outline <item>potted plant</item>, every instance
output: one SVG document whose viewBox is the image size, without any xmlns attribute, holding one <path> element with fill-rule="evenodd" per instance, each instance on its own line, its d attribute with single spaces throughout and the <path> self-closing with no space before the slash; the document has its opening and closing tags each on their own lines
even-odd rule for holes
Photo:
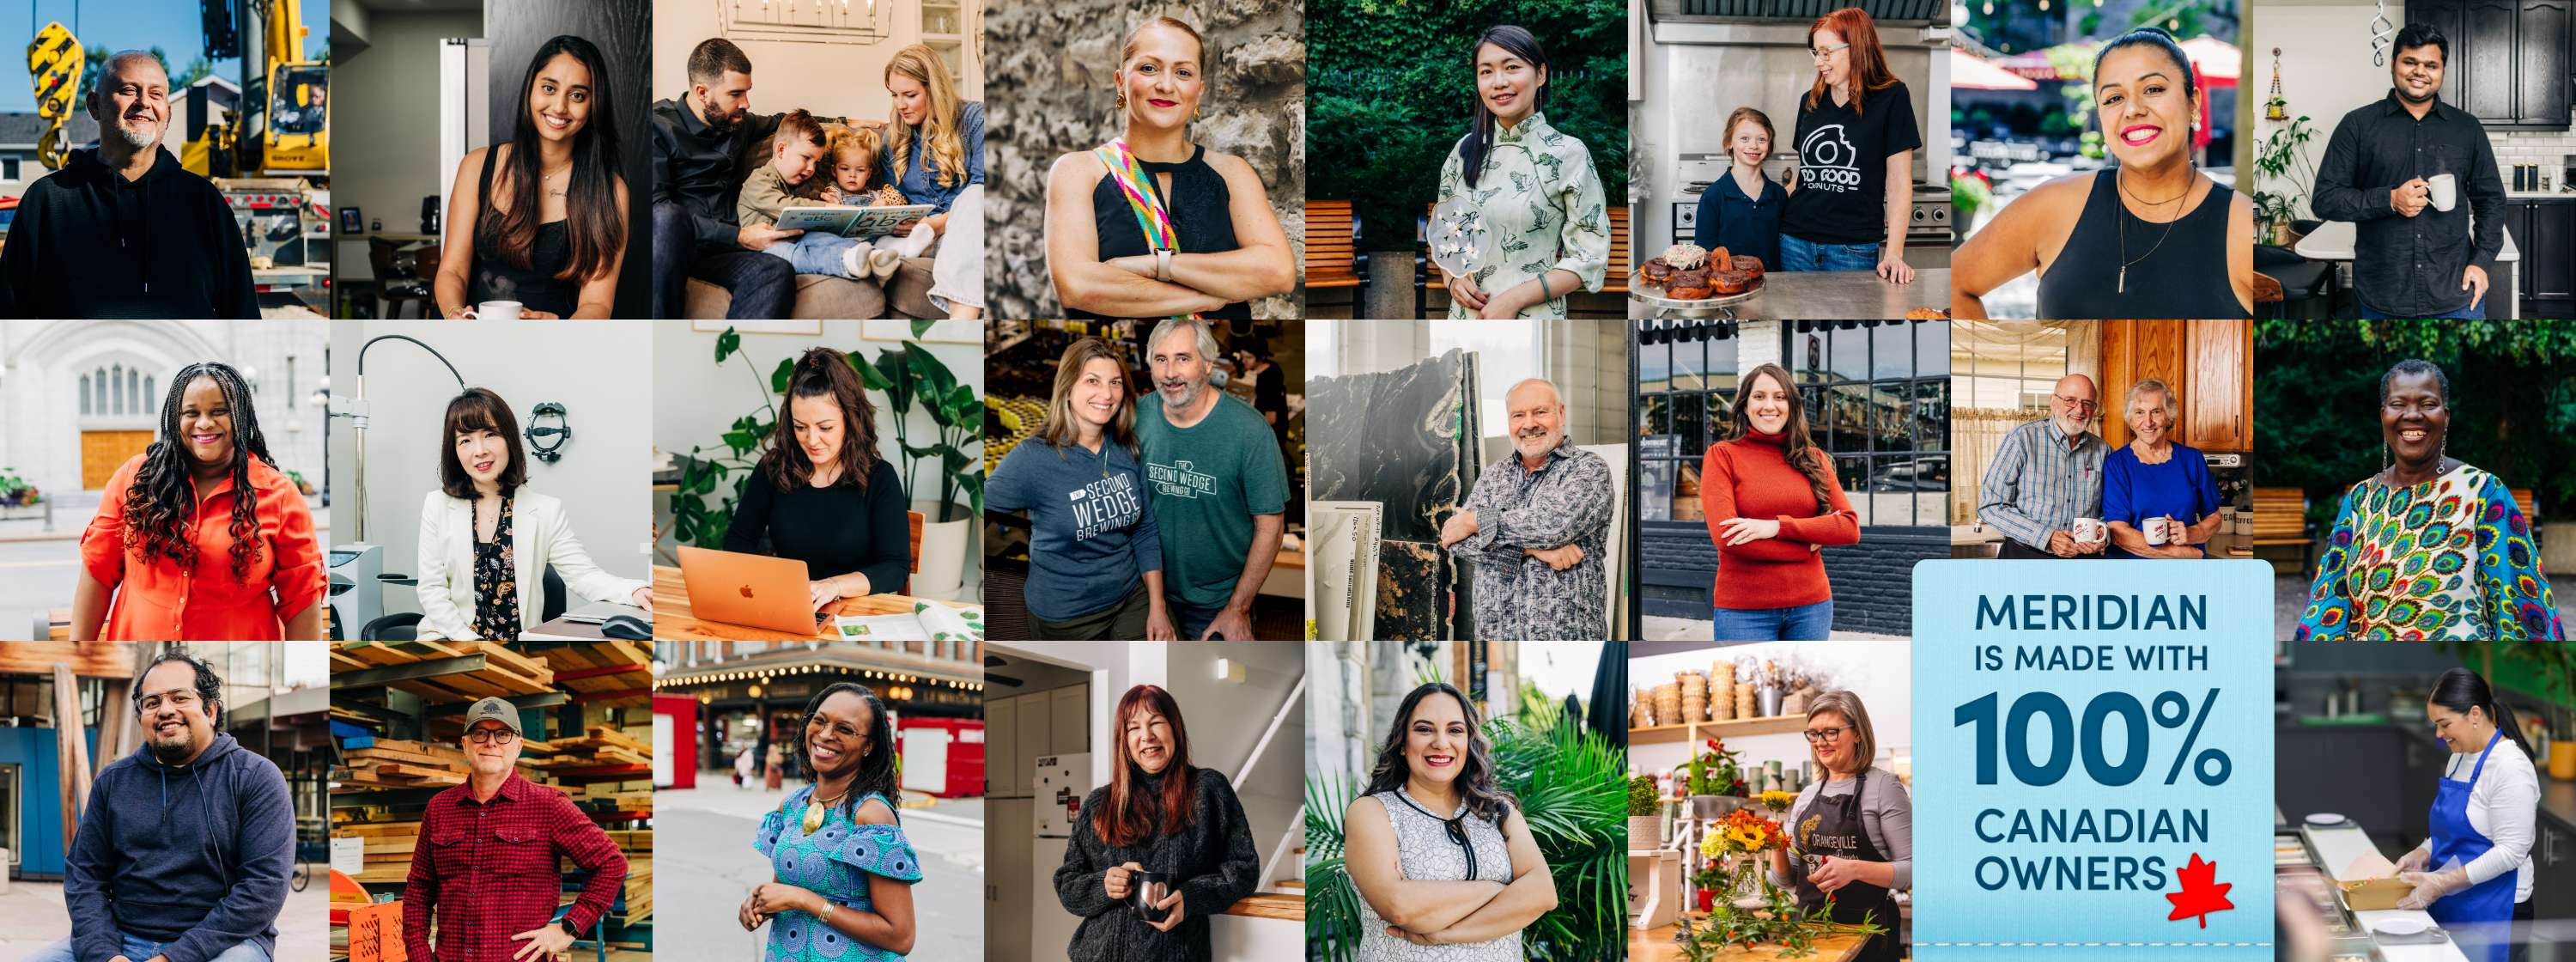
<svg viewBox="0 0 2576 962">
<path fill-rule="evenodd" d="M 1627 809 L 1627 849 L 1632 852 L 1653 850 L 1661 846 L 1661 831 L 1660 803 L 1654 777 L 1646 775 L 1638 775 L 1629 779 Z"/>
<path fill-rule="evenodd" d="M 1768 852 L 1792 848 L 1788 834 L 1779 823 L 1749 808 L 1736 810 L 1710 829 L 1700 848 L 1707 857 L 1723 860 L 1721 884 L 1729 898 L 1716 900 L 1704 923 L 1683 917 L 1675 940 L 1687 962 L 1706 962 L 1723 954 L 1749 953 L 1771 944 L 1779 947 L 1774 958 L 1802 958 L 1813 954 L 1818 937 L 1843 934 L 1876 935 L 1896 920 L 1865 919 L 1858 923 L 1837 923 L 1830 918 L 1832 895 L 1813 910 L 1800 909 L 1794 898 L 1769 879 Z"/>
<path fill-rule="evenodd" d="M 39 504 L 42 500 L 41 492 L 33 485 L 14 473 L 14 469 L 0 469 L 0 507 L 24 507 Z"/>
<path fill-rule="evenodd" d="M 2262 230 L 2263 244 L 2286 245 L 2294 241 L 2291 223 L 2314 182 L 2315 171 L 2304 150 L 2316 134 L 2308 116 L 2303 115 L 2263 138 L 2254 161 L 2256 171 L 2255 190 L 2251 193 L 2258 227 Z"/>
<path fill-rule="evenodd" d="M 1745 789 L 1738 752 L 1724 748 L 1722 740 L 1710 739 L 1705 741 L 1705 750 L 1694 755 L 1689 764 L 1686 784 L 1691 804 L 1691 817 L 1701 819 L 1717 818 L 1742 805 Z"/>
</svg>

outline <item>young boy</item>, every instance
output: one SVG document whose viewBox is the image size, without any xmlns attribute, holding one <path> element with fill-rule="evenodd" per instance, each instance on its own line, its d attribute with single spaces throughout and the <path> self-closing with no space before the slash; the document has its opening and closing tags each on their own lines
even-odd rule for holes
<svg viewBox="0 0 2576 962">
<path fill-rule="evenodd" d="M 880 140 L 875 130 L 835 129 L 827 135 L 821 123 L 801 108 L 782 117 L 774 137 L 772 158 L 748 175 L 739 194 L 738 222 L 746 226 L 772 226 L 785 208 L 799 206 L 873 206 L 904 203 L 901 194 L 891 188 L 868 189 Z M 766 248 L 767 252 L 790 261 L 797 273 L 886 280 L 894 274 L 903 258 L 920 256 L 935 237 L 927 225 L 920 225 L 907 237 L 851 238 L 814 230 Z M 815 178 L 819 166 L 829 163 L 832 177 Z"/>
</svg>

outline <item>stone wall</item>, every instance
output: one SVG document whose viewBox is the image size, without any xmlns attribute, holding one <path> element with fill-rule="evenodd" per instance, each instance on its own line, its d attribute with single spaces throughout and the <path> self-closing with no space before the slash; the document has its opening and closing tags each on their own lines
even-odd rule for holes
<svg viewBox="0 0 2576 962">
<path fill-rule="evenodd" d="M 1302 264 L 1306 85 L 1302 5 L 1259 0 L 1190 0 L 1150 9 L 1104 0 L 998 4 L 986 16 L 987 82 L 987 295 L 991 318 L 1062 317 L 1045 265 L 1043 226 L 1047 173 L 1059 155 L 1096 147 L 1120 131 L 1113 76 L 1126 33 L 1142 18 L 1162 13 L 1190 23 L 1205 37 L 1212 62 L 1211 85 L 1190 133 L 1208 149 L 1240 156 L 1258 173 L 1294 252 Z M 1302 289 L 1253 304 L 1256 318 L 1302 317 Z"/>
</svg>

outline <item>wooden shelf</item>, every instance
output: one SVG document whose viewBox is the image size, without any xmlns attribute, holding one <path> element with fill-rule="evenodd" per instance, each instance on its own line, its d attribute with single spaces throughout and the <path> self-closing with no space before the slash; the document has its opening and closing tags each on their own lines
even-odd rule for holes
<svg viewBox="0 0 2576 962">
<path fill-rule="evenodd" d="M 1782 715 L 1748 719 L 1686 723 L 1629 729 L 1629 745 L 1681 742 L 1696 743 L 1705 739 L 1796 732 L 1803 729 L 1806 720 L 1804 715 Z"/>
</svg>

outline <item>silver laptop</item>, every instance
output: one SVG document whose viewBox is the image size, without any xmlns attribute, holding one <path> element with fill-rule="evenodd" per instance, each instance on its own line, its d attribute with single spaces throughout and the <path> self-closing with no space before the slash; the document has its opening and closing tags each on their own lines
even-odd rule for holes
<svg viewBox="0 0 2576 962">
<path fill-rule="evenodd" d="M 610 618 L 622 615 L 650 621 L 651 617 L 641 608 L 626 603 L 595 601 L 567 612 L 562 616 L 565 621 L 593 625 L 602 624 Z"/>
</svg>

